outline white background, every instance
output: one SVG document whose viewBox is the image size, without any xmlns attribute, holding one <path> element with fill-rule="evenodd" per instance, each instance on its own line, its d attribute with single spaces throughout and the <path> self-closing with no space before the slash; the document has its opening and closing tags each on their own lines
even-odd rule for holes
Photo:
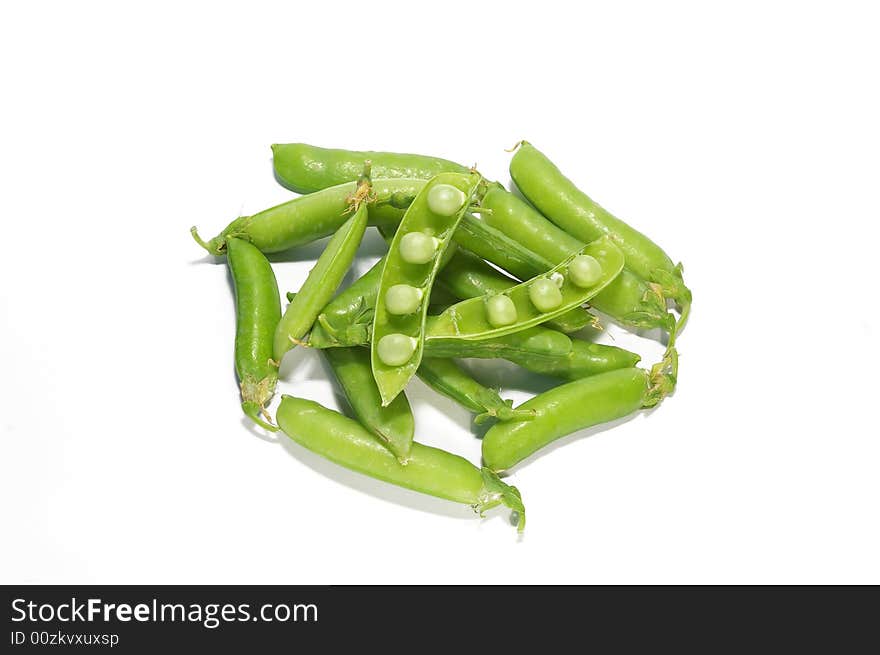
<svg viewBox="0 0 880 655">
<path fill-rule="evenodd" d="M 0 13 L 0 189 L 3 239 L 0 260 L 0 526 L 0 582 L 219 583 L 510 582 L 635 583 L 880 582 L 877 270 L 880 162 L 877 20 L 866 3 L 584 3 L 438 3 L 183 3 L 6 3 Z M 488 176 L 508 181 L 506 147 L 529 138 L 597 200 L 656 239 L 685 269 L 696 303 L 682 340 L 679 390 L 656 411 L 565 444 L 517 469 L 512 477 L 528 504 L 528 531 L 519 540 L 501 511 L 480 522 L 465 509 L 339 470 L 284 439 L 265 438 L 241 419 L 232 365 L 233 301 L 225 266 L 204 256 L 187 234 L 192 223 L 211 236 L 233 218 L 291 198 L 272 178 L 269 144 L 276 142 L 423 152 L 478 165 Z M 464 410 L 413 382 L 418 438 L 478 461 L 479 448 Z M 280 390 L 340 406 L 318 354 L 300 350 L 285 360 Z M 308 247 L 275 269 L 282 289 L 297 289 L 320 247 Z M 542 383 L 509 367 L 481 366 L 483 380 L 509 382 L 518 401 Z M 607 335 L 653 359 L 659 347 L 612 329 Z M 380 254 L 379 239 L 368 237 L 358 271 Z"/>
</svg>

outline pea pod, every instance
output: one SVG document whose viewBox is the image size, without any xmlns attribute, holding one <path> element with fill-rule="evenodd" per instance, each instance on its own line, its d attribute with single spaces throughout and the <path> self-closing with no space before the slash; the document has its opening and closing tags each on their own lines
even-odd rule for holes
<svg viewBox="0 0 880 655">
<path fill-rule="evenodd" d="M 590 241 L 602 235 L 610 235 L 625 254 L 627 269 L 643 279 L 661 286 L 665 295 L 674 300 L 681 307 L 684 321 L 691 302 L 691 292 L 683 282 L 681 264 L 675 265 L 663 249 L 646 236 L 611 214 L 579 189 L 542 153 L 529 143 L 522 141 L 510 162 L 510 174 L 523 195 L 548 218 L 571 235 L 583 241 Z"/>
<path fill-rule="evenodd" d="M 426 180 L 444 172 L 468 173 L 468 168 L 444 159 L 410 154 L 367 151 L 356 151 L 322 148 L 302 143 L 272 145 L 274 171 L 277 179 L 284 186 L 298 193 L 310 193 L 358 178 L 364 160 L 373 161 L 373 174 L 375 178 L 417 178 Z"/>
<path fill-rule="evenodd" d="M 499 185 L 489 185 L 480 204 L 485 211 L 481 216 L 482 221 L 501 232 L 518 246 L 517 259 L 521 264 L 507 262 L 515 275 L 529 277 L 559 263 L 584 247 L 585 243 L 562 230 L 525 202 Z M 656 286 L 651 286 L 641 278 L 625 268 L 616 279 L 590 301 L 592 306 L 629 328 L 638 329 L 660 328 L 672 333 L 675 329 L 675 319 L 667 310 L 665 297 Z M 487 254 L 491 257 L 491 246 L 485 246 Z"/>
<path fill-rule="evenodd" d="M 310 272 L 299 292 L 288 306 L 276 329 L 273 344 L 273 354 L 275 362 L 280 362 L 285 352 L 300 341 L 312 326 L 321 310 L 332 297 L 350 266 L 365 231 L 367 219 L 366 204 L 361 204 L 352 216 L 334 235 Z"/>
<path fill-rule="evenodd" d="M 330 348 L 323 351 L 353 411 L 360 423 L 381 440 L 384 444 L 402 463 L 406 463 L 412 446 L 414 430 L 414 418 L 408 401 L 404 393 L 399 394 L 388 406 L 382 406 L 378 390 L 373 379 L 369 353 L 365 348 Z"/>
<path fill-rule="evenodd" d="M 418 377 L 434 390 L 450 398 L 478 415 L 474 420 L 478 425 L 492 418 L 496 418 L 501 421 L 516 420 L 527 420 L 535 415 L 529 410 L 521 411 L 512 409 L 512 400 L 502 400 L 497 391 L 482 385 L 465 372 L 452 359 L 430 358 L 425 357 L 417 370 Z"/>
<path fill-rule="evenodd" d="M 384 404 L 390 403 L 416 371 L 422 355 L 425 323 L 430 292 L 443 255 L 482 178 L 477 174 L 443 173 L 431 179 L 415 199 L 404 216 L 391 244 L 382 272 L 374 314 L 371 341 L 371 358 L 374 376 Z"/>
<path fill-rule="evenodd" d="M 404 179 L 377 179 L 369 189 L 354 181 L 327 188 L 319 192 L 297 198 L 253 215 L 236 218 L 218 235 L 206 242 L 200 238 L 195 227 L 190 230 L 194 239 L 212 255 L 223 255 L 226 250 L 227 238 L 236 237 L 249 241 L 264 253 L 275 253 L 316 241 L 334 233 L 350 218 L 352 207 L 365 203 L 370 211 L 371 224 L 396 223 L 400 221 L 405 208 L 426 183 L 422 180 Z M 363 168 L 364 162 L 360 161 L 359 174 Z M 352 179 L 359 179 L 357 174 Z"/>
<path fill-rule="evenodd" d="M 639 355 L 618 347 L 594 343 L 572 338 L 570 352 L 552 357 L 547 357 L 528 352 L 506 354 L 505 359 L 529 371 L 566 380 L 573 380 L 604 373 L 613 370 L 635 366 L 641 360 Z"/>
<path fill-rule="evenodd" d="M 445 289 L 461 300 L 489 294 L 503 293 L 518 283 L 518 281 L 504 274 L 467 250 L 460 249 L 438 276 L 435 285 L 435 292 L 440 288 Z M 547 321 L 545 325 L 566 333 L 576 332 L 590 325 L 596 325 L 596 318 L 581 306 L 562 314 L 552 321 Z M 457 234 L 462 233 L 460 224 Z"/>
<path fill-rule="evenodd" d="M 518 409 L 535 411 L 536 416 L 530 420 L 499 423 L 489 429 L 483 439 L 482 452 L 484 465 L 497 472 L 505 471 L 553 441 L 576 431 L 627 416 L 643 407 L 653 407 L 674 390 L 677 372 L 677 353 L 671 348 L 665 359 L 649 371 L 639 368 L 627 368 L 577 380 L 560 386 L 538 395 L 519 406 Z"/>
<path fill-rule="evenodd" d="M 242 411 L 257 424 L 274 432 L 278 428 L 271 424 L 266 408 L 274 392 L 278 375 L 277 365 L 272 361 L 272 342 L 274 333 L 281 316 L 279 294 L 275 276 L 267 259 L 259 250 L 248 242 L 231 238 L 228 243 L 228 255 L 227 262 L 234 285 L 236 306 L 235 368 L 240 384 Z"/>
<path fill-rule="evenodd" d="M 588 301 L 611 282 L 622 270 L 624 262 L 623 253 L 607 238 L 602 238 L 587 246 L 544 274 L 511 288 L 506 293 L 465 300 L 448 308 L 432 322 L 425 339 L 477 340 L 499 336 L 539 324 Z M 586 258 L 598 265 L 598 276 L 587 285 L 578 285 L 569 270 L 581 258 Z M 496 306 L 495 300 L 503 300 Z"/>
<path fill-rule="evenodd" d="M 284 395 L 276 415 L 279 426 L 292 439 L 304 447 L 344 467 L 396 485 L 441 498 L 470 505 L 480 516 L 486 510 L 503 504 L 512 509 L 518 518 L 518 530 L 523 531 L 525 524 L 525 510 L 518 489 L 503 483 L 492 471 L 479 469 L 463 458 L 445 451 L 414 442 L 406 465 L 401 465 L 391 452 L 371 433 L 357 422 L 312 401 Z"/>
</svg>

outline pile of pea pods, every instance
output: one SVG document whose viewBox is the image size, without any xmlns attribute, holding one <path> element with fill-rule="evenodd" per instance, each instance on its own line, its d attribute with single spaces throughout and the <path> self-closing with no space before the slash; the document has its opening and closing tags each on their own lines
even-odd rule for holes
<svg viewBox="0 0 880 655">
<path fill-rule="evenodd" d="M 526 522 L 521 493 L 498 476 L 560 437 L 655 406 L 675 389 L 678 365 L 676 340 L 688 317 L 692 297 L 681 270 L 657 244 L 595 203 L 529 142 L 522 141 L 514 150 L 509 171 L 521 197 L 469 168 L 444 159 L 420 155 L 328 149 L 302 144 L 272 145 L 276 180 L 301 196 L 253 215 L 236 218 L 214 238 L 204 242 L 194 226 L 192 235 L 212 256 L 225 257 L 234 283 L 236 306 L 235 362 L 243 412 L 265 430 L 282 431 L 298 443 L 340 465 L 393 484 L 471 506 L 480 516 L 490 508 L 505 504 L 521 532 Z M 475 414 L 475 423 L 492 422 L 482 440 L 482 466 L 414 440 L 415 423 L 404 389 L 414 375 Z M 298 396 L 283 394 L 273 420 L 268 408 L 277 386 L 279 364 L 287 351 L 298 346 L 319 349 L 326 358 L 350 407 L 350 417 Z M 560 384 L 516 407 L 470 376 L 454 358 L 503 358 L 528 370 L 558 379 Z M 643 369 L 638 355 L 618 347 L 593 343 L 575 336 L 583 328 L 600 325 L 600 317 L 630 330 L 659 332 L 667 345 L 661 361 Z M 283 313 L 276 279 L 266 254 L 287 251 L 329 236 L 333 236 Z M 364 275 L 337 294 L 368 226 L 377 228 L 389 246 L 386 255 Z"/>
</svg>

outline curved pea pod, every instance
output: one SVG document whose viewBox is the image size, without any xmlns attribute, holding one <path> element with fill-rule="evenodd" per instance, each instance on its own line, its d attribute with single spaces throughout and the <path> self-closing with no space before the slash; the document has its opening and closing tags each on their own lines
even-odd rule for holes
<svg viewBox="0 0 880 655">
<path fill-rule="evenodd" d="M 475 423 L 480 424 L 492 418 L 504 421 L 517 419 L 526 420 L 534 416 L 534 413 L 528 410 L 522 411 L 512 409 L 512 400 L 503 400 L 497 391 L 481 384 L 469 375 L 452 359 L 431 358 L 425 357 L 417 370 L 418 377 L 434 390 L 452 399 L 476 414 Z"/>
<path fill-rule="evenodd" d="M 542 323 L 588 301 L 614 280 L 623 268 L 624 262 L 623 253 L 606 237 L 590 244 L 544 274 L 517 285 L 504 293 L 465 300 L 448 308 L 432 322 L 425 336 L 426 340 L 436 339 L 479 340 L 503 335 Z M 578 286 L 572 279 L 568 270 L 577 257 L 590 257 L 599 265 L 599 273 L 594 282 L 586 286 Z M 505 310 L 496 312 L 493 303 L 499 299 L 504 300 Z M 503 315 L 497 320 L 493 319 L 493 313 Z"/>
<path fill-rule="evenodd" d="M 608 372 L 567 383 L 540 394 L 521 405 L 516 409 L 535 411 L 535 416 L 531 420 L 500 423 L 489 429 L 483 439 L 482 452 L 484 465 L 497 472 L 505 471 L 552 442 L 573 432 L 627 416 L 642 408 L 653 407 L 674 390 L 677 372 L 677 353 L 671 348 L 664 360 L 649 371 L 641 368 L 629 368 Z"/>
<path fill-rule="evenodd" d="M 334 235 L 310 272 L 305 282 L 285 311 L 275 331 L 273 346 L 273 357 L 276 362 L 280 362 L 284 354 L 301 340 L 310 329 L 321 310 L 332 297 L 350 266 L 365 231 L 367 218 L 366 204 L 361 204 L 354 214 Z"/>
<path fill-rule="evenodd" d="M 401 207 L 407 206 L 425 184 L 424 180 L 402 179 L 377 179 L 369 190 L 357 181 L 348 182 L 308 195 L 297 198 L 250 216 L 240 217 L 232 221 L 220 234 L 206 242 L 200 238 L 195 227 L 190 230 L 194 239 L 212 255 L 223 255 L 226 250 L 227 238 L 235 237 L 249 241 L 264 253 L 274 253 L 310 243 L 333 234 L 349 219 L 353 208 L 365 202 L 370 212 L 370 221 L 374 224 L 399 222 L 404 211 Z M 364 164 L 361 160 L 358 174 L 362 172 Z"/>
<path fill-rule="evenodd" d="M 227 262 L 234 285 L 236 305 L 235 367 L 240 384 L 242 411 L 257 424 L 269 430 L 278 430 L 270 423 L 266 407 L 274 393 L 279 370 L 272 359 L 272 344 L 276 326 L 281 316 L 279 293 L 275 277 L 270 264 L 266 258 L 257 248 L 245 241 L 237 239 L 229 239 Z"/>
<path fill-rule="evenodd" d="M 406 463 L 413 443 L 414 427 L 414 418 L 408 401 L 404 393 L 399 394 L 389 405 L 383 407 L 378 390 L 372 376 L 369 351 L 362 348 L 348 347 L 350 348 L 330 348 L 323 351 L 353 411 L 360 423 L 380 439 L 384 444 L 402 463 Z"/>
<path fill-rule="evenodd" d="M 445 451 L 414 442 L 406 465 L 402 465 L 388 449 L 370 432 L 356 421 L 309 400 L 284 395 L 276 414 L 277 421 L 284 433 L 302 446 L 342 466 L 377 479 L 433 496 L 469 505 L 481 515 L 485 510 L 504 504 L 518 516 L 518 530 L 522 531 L 525 525 L 525 510 L 518 489 L 505 484 L 492 472 L 487 469 L 481 470 L 463 458 Z"/>
<path fill-rule="evenodd" d="M 663 249 L 642 233 L 611 214 L 579 189 L 542 153 L 529 143 L 522 141 L 510 162 L 510 174 L 523 195 L 548 218 L 574 237 L 586 242 L 606 234 L 612 236 L 625 255 L 627 269 L 646 280 L 662 286 L 666 296 L 675 300 L 680 307 L 687 308 L 691 301 L 691 293 L 683 282 L 681 265 L 675 265 Z"/>
<path fill-rule="evenodd" d="M 274 172 L 277 180 L 284 186 L 298 193 L 308 193 L 357 179 L 365 160 L 372 161 L 374 178 L 411 178 L 427 180 L 443 172 L 468 173 L 468 168 L 445 159 L 413 154 L 323 148 L 302 143 L 272 144 Z"/>
<path fill-rule="evenodd" d="M 390 403 L 415 373 L 422 356 L 425 323 L 431 288 L 443 255 L 482 178 L 477 174 L 442 173 L 431 179 L 411 204 L 393 238 L 383 269 L 374 313 L 371 340 L 371 358 L 374 376 L 384 404 Z"/>
<path fill-rule="evenodd" d="M 497 184 L 489 186 L 481 201 L 481 207 L 487 211 L 481 214 L 481 220 L 519 245 L 514 258 L 507 254 L 505 261 L 514 275 L 530 277 L 562 261 L 581 249 L 586 244 L 558 227 L 527 203 Z M 625 268 L 616 279 L 590 301 L 590 305 L 630 329 L 663 329 L 671 334 L 675 329 L 675 319 L 667 310 L 666 299 L 661 290 Z M 487 244 L 484 248 L 484 255 L 492 255 L 492 231 L 485 230 Z"/>
<path fill-rule="evenodd" d="M 566 380 L 573 380 L 604 373 L 612 370 L 633 367 L 641 360 L 639 355 L 618 347 L 588 342 L 578 339 L 571 339 L 571 350 L 565 354 L 552 357 L 536 356 L 532 353 L 514 354 L 508 355 L 506 359 L 530 371 Z"/>
</svg>

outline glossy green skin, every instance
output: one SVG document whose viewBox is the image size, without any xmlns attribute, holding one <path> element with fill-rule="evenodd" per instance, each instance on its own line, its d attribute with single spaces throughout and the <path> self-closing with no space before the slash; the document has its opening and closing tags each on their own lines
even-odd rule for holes
<svg viewBox="0 0 880 655">
<path fill-rule="evenodd" d="M 529 143 L 523 141 L 510 161 L 510 173 L 517 186 L 526 198 L 545 216 L 571 235 L 585 242 L 591 241 L 604 235 L 611 235 L 625 254 L 628 270 L 647 280 L 652 280 L 657 269 L 676 272 L 676 267 L 663 250 L 646 236 L 612 215 L 581 191 L 542 153 Z"/>
<path fill-rule="evenodd" d="M 433 357 L 480 358 L 488 359 L 501 358 L 516 362 L 537 359 L 549 362 L 568 355 L 572 348 L 572 339 L 561 332 L 541 326 L 537 326 L 491 339 L 479 340 L 436 339 L 426 342 L 425 355 Z M 435 318 L 430 317 L 427 325 Z"/>
<path fill-rule="evenodd" d="M 649 389 L 649 372 L 638 368 L 626 368 L 580 379 L 560 386 L 538 395 L 517 408 L 535 410 L 536 416 L 531 420 L 500 423 L 489 429 L 482 442 L 483 463 L 497 473 L 506 470 L 555 440 L 579 430 L 627 416 L 639 409 L 646 403 Z"/>
<path fill-rule="evenodd" d="M 455 237 L 459 244 L 521 279 L 527 279 L 540 274 L 583 246 L 584 242 L 570 236 L 518 198 L 494 183 L 482 205 L 495 211 L 495 216 L 484 215 L 485 224 L 495 230 L 488 230 L 465 217 Z M 634 329 L 660 328 L 672 333 L 675 326 L 675 318 L 666 311 L 665 301 L 649 288 L 646 281 L 625 269 L 614 282 L 592 299 L 591 305 L 625 326 Z M 330 174 L 330 170 L 344 171 L 350 181 L 360 176 L 363 161 L 356 158 L 365 154 L 348 151 L 348 163 L 342 168 L 314 166 L 308 171 L 309 158 L 288 158 L 286 165 L 292 168 L 289 175 L 308 177 L 315 189 L 324 189 L 343 180 Z M 371 152 L 373 171 L 402 170 L 395 162 L 397 156 L 406 159 L 409 155 Z M 371 211 L 371 222 L 378 225 L 392 223 L 400 217 L 400 211 L 390 206 L 380 206 Z M 465 167 L 447 161 L 445 171 L 458 171 Z M 433 175 L 433 167 L 423 167 L 425 179 Z M 435 158 L 420 158 L 437 163 L 446 161 Z M 681 295 L 688 300 L 690 292 L 683 288 Z M 505 202 L 513 205 L 513 209 L 501 207 Z M 494 188 L 502 189 L 491 200 Z M 325 149 L 313 148 L 317 153 Z M 536 250 L 529 255 L 533 245 Z"/>
<path fill-rule="evenodd" d="M 443 172 L 469 173 L 468 168 L 444 159 L 412 154 L 368 151 L 356 151 L 322 148 L 301 143 L 272 145 L 274 170 L 277 180 L 284 186 L 298 193 L 309 193 L 358 178 L 363 168 L 364 160 L 370 160 L 372 164 L 372 175 L 376 178 L 411 178 L 427 180 Z"/>
<path fill-rule="evenodd" d="M 511 419 L 519 415 L 511 408 L 512 402 L 503 400 L 495 390 L 482 385 L 470 376 L 452 359 L 434 358 L 426 358 L 422 360 L 417 372 L 418 377 L 437 392 L 450 398 L 478 415 L 478 423 L 486 418 L 493 417 L 503 421 Z"/>
<path fill-rule="evenodd" d="M 569 380 L 632 366 L 639 362 L 640 357 L 636 354 L 621 348 L 573 339 L 558 331 L 540 325 L 496 338 L 476 341 L 450 340 L 435 339 L 425 342 L 424 358 L 456 358 L 505 359 L 529 371 Z M 333 348 L 343 346 L 364 345 L 368 344 L 369 330 L 349 330 L 348 337 L 360 336 L 360 340 L 351 339 L 343 343 L 332 341 L 326 344 L 323 339 L 313 346 L 320 348 Z"/>
<path fill-rule="evenodd" d="M 505 295 L 511 299 L 516 307 L 518 317 L 516 322 L 507 326 L 494 327 L 489 323 L 485 305 L 485 297 L 474 298 L 460 302 L 450 307 L 432 321 L 430 329 L 425 333 L 425 340 L 436 338 L 450 339 L 477 340 L 499 336 L 542 323 L 588 301 L 615 278 L 623 268 L 624 260 L 622 252 L 606 237 L 587 245 L 580 253 L 594 257 L 602 266 L 602 275 L 595 285 L 588 288 L 577 287 L 565 274 L 569 259 L 564 261 L 538 278 L 532 278 L 506 291 Z M 536 280 L 549 278 L 555 274 L 563 275 L 560 304 L 552 310 L 539 311 L 532 302 L 529 291 Z"/>
<path fill-rule="evenodd" d="M 363 345 L 369 343 L 377 293 L 385 260 L 383 257 L 366 273 L 339 294 L 322 309 L 309 335 L 309 345 L 316 348 L 327 348 L 340 346 Z"/>
<path fill-rule="evenodd" d="M 261 426 L 276 429 L 261 419 L 260 415 L 273 395 L 277 380 L 278 370 L 272 359 L 272 344 L 276 326 L 281 318 L 279 292 L 272 268 L 265 256 L 255 247 L 248 242 L 237 239 L 230 239 L 227 260 L 234 286 L 236 303 L 236 330 L 234 354 L 236 372 L 240 382 L 243 412 Z"/>
<path fill-rule="evenodd" d="M 455 237 L 458 244 L 482 258 L 523 280 L 528 279 L 545 272 L 554 266 L 548 260 L 536 256 L 528 246 L 508 237 L 504 232 L 489 225 L 485 220 L 469 215 L 462 223 Z"/>
<path fill-rule="evenodd" d="M 330 300 L 350 267 L 363 236 L 367 222 L 367 207 L 363 203 L 354 214 L 339 229 L 330 241 L 310 272 L 305 282 L 293 300 L 288 306 L 276 329 L 273 344 L 273 355 L 276 362 L 280 362 L 284 354 L 288 350 L 309 331 L 321 310 Z"/>
<path fill-rule="evenodd" d="M 552 358 L 536 356 L 529 354 L 509 356 L 508 360 L 530 371 L 566 380 L 574 380 L 636 365 L 641 359 L 639 355 L 618 347 L 592 343 L 578 339 L 571 339 L 571 349 L 567 354 Z"/>
<path fill-rule="evenodd" d="M 431 288 L 445 252 L 459 223 L 467 208 L 481 178 L 475 173 L 465 175 L 454 173 L 442 173 L 429 180 L 413 202 L 403 218 L 386 255 L 374 311 L 371 341 L 371 358 L 374 376 L 384 404 L 388 404 L 405 386 L 417 369 L 422 356 L 425 323 Z M 401 256 L 399 242 L 402 235 L 414 231 L 429 233 L 439 241 L 433 261 L 423 264 L 406 263 Z M 422 291 L 423 299 L 417 312 L 403 316 L 390 314 L 386 309 L 385 296 L 389 288 L 398 284 L 406 284 Z M 407 362 L 398 366 L 389 366 L 379 357 L 378 344 L 385 335 L 399 333 L 417 340 L 414 352 Z M 428 207 L 429 192 L 438 185 L 450 185 L 464 192 L 465 200 L 460 210 L 451 216 L 442 216 L 431 211 Z"/>
<path fill-rule="evenodd" d="M 584 247 L 584 242 L 571 236 L 551 222 L 527 203 L 498 185 L 492 185 L 484 195 L 481 206 L 489 211 L 482 215 L 481 219 L 527 250 L 533 252 L 534 257 L 530 259 L 521 251 L 518 260 L 526 260 L 524 264 L 513 264 L 515 275 L 529 277 L 535 275 L 550 266 L 556 265 Z M 674 327 L 674 317 L 667 312 L 665 300 L 657 295 L 644 280 L 625 268 L 617 278 L 590 301 L 591 305 L 625 326 L 636 329 L 661 328 L 670 332 Z M 491 248 L 486 247 L 487 253 L 491 255 Z"/>
<path fill-rule="evenodd" d="M 413 442 L 408 461 L 405 466 L 370 432 L 356 421 L 324 407 L 316 402 L 284 395 L 277 412 L 277 423 L 287 435 L 302 446 L 338 464 L 377 479 L 433 496 L 470 505 L 478 512 L 503 503 L 520 513 L 520 530 L 524 525 L 524 510 L 517 490 L 504 484 L 488 471 L 482 471 L 463 458 L 439 449 Z"/>
<path fill-rule="evenodd" d="M 439 288 L 445 289 L 460 300 L 491 294 L 504 293 L 519 282 L 488 264 L 481 258 L 465 250 L 460 249 L 436 278 L 434 293 Z M 547 326 L 568 333 L 576 332 L 594 323 L 594 317 L 582 307 L 577 307 L 559 316 L 554 320 L 547 322 Z"/>
<path fill-rule="evenodd" d="M 357 189 L 358 182 L 347 182 L 312 194 L 300 197 L 250 216 L 240 217 L 231 222 L 220 234 L 202 245 L 213 255 L 224 255 L 226 248 L 226 240 L 230 237 L 237 237 L 251 242 L 264 253 L 280 252 L 315 241 L 335 233 L 351 216 L 350 199 Z M 377 200 L 369 202 L 371 224 L 395 223 L 400 221 L 405 206 L 414 198 L 425 184 L 424 180 L 402 179 L 384 179 L 375 181 L 371 186 Z"/>
<path fill-rule="evenodd" d="M 404 393 L 399 394 L 388 406 L 382 406 L 380 396 L 372 375 L 369 351 L 363 348 L 330 348 L 322 351 L 329 363 L 351 407 L 361 424 L 381 439 L 387 448 L 402 462 L 406 462 L 412 447 L 414 431 L 414 418 L 408 401 Z"/>
</svg>

